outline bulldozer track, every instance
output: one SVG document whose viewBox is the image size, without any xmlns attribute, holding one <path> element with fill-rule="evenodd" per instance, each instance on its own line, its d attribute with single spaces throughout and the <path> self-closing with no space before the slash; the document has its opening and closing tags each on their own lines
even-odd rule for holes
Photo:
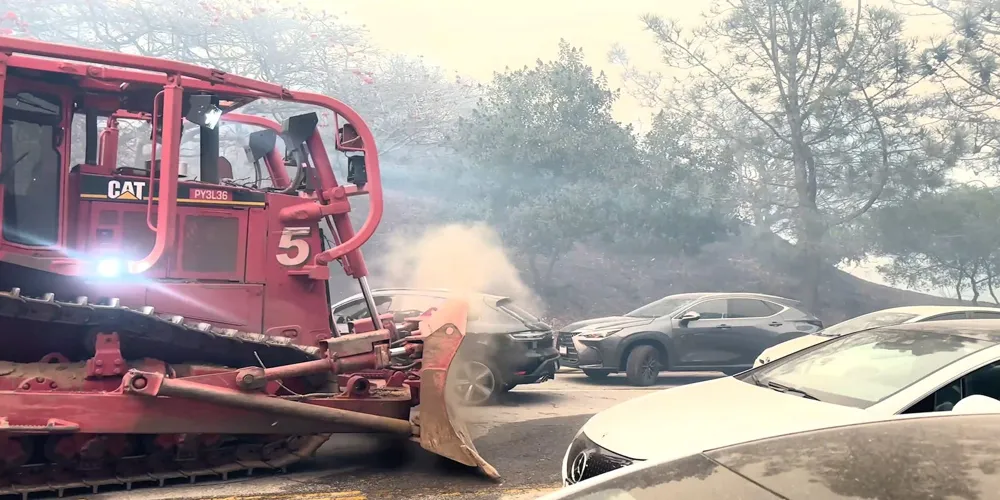
<svg viewBox="0 0 1000 500">
<path fill-rule="evenodd" d="M 205 322 L 190 322 L 181 316 L 156 313 L 152 306 L 134 309 L 120 305 L 118 299 L 109 299 L 103 303 L 90 304 L 86 297 L 79 297 L 72 302 L 56 300 L 52 293 L 37 297 L 26 297 L 16 288 L 7 292 L 0 292 L 0 319 L 9 318 L 76 327 L 92 331 L 116 332 L 122 337 L 124 350 L 128 340 L 164 345 L 183 351 L 183 362 L 199 361 L 237 368 L 262 363 L 274 366 L 318 359 L 321 354 L 319 347 L 296 345 L 293 338 L 266 335 L 233 329 L 215 327 Z M 122 352 L 129 358 L 137 358 L 142 356 Z"/>
<path fill-rule="evenodd" d="M 122 338 L 122 353 L 131 359 L 126 350 L 130 343 L 142 350 L 168 346 L 186 362 L 206 362 L 235 368 L 261 364 L 275 366 L 318 359 L 322 353 L 318 347 L 297 345 L 289 338 L 216 327 L 204 322 L 191 322 L 180 316 L 156 313 L 152 306 L 135 309 L 123 306 L 114 298 L 93 304 L 84 296 L 71 301 L 58 301 L 52 293 L 37 297 L 23 296 L 17 288 L 0 294 L 0 322 L 5 319 L 24 320 L 77 329 L 82 333 L 115 332 Z M 264 445 L 253 443 L 254 435 L 229 436 L 242 442 L 234 447 L 207 450 L 210 460 L 191 461 L 155 459 L 150 455 L 127 456 L 120 460 L 89 472 L 50 462 L 33 463 L 3 470 L 0 479 L 0 498 L 17 496 L 26 499 L 44 492 L 62 497 L 66 492 L 97 493 L 101 487 L 123 486 L 130 491 L 134 485 L 164 485 L 168 481 L 184 479 L 194 482 L 197 478 L 211 476 L 226 480 L 230 474 L 258 470 L 280 470 L 313 454 L 329 438 L 331 434 L 314 434 L 299 437 L 279 436 Z M 23 439 L 44 439 L 44 437 L 23 437 Z M 139 435 L 125 435 L 131 440 Z"/>
<path fill-rule="evenodd" d="M 291 449 L 287 448 L 276 454 L 272 449 L 267 458 L 263 457 L 266 446 L 240 446 L 227 450 L 210 450 L 215 453 L 226 452 L 231 457 L 227 462 L 212 464 L 202 464 L 187 468 L 180 460 L 169 463 L 154 462 L 147 456 L 127 457 L 115 464 L 114 470 L 88 476 L 55 464 L 35 464 L 22 466 L 20 470 L 6 471 L 5 475 L 11 478 L 0 478 L 0 498 L 19 498 L 26 500 L 34 494 L 51 493 L 60 498 L 67 494 L 100 493 L 101 487 L 122 486 L 130 492 L 135 486 L 146 487 L 164 487 L 167 481 L 181 479 L 194 483 L 198 478 L 215 477 L 228 481 L 230 474 L 244 472 L 251 476 L 256 469 L 283 472 L 288 466 L 313 455 L 320 446 L 329 439 L 330 434 L 316 434 L 298 437 L 302 444 Z M 295 438 L 268 443 L 269 445 L 287 443 Z M 67 475 L 76 473 L 81 477 L 67 479 Z"/>
</svg>

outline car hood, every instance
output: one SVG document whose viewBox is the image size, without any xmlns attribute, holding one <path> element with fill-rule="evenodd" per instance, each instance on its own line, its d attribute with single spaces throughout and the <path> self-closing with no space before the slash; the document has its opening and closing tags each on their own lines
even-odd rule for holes
<svg viewBox="0 0 1000 500">
<path fill-rule="evenodd" d="M 560 330 L 565 332 L 584 333 L 592 331 L 606 330 L 613 328 L 623 328 L 632 326 L 648 324 L 652 322 L 654 318 L 642 318 L 622 316 L 609 316 L 581 321 L 565 326 Z"/>
<path fill-rule="evenodd" d="M 595 444 L 610 451 L 635 460 L 647 460 L 700 452 L 718 447 L 781 434 L 870 420 L 877 417 L 865 410 L 815 401 L 757 386 L 729 377 L 668 389 L 630 400 L 594 415 L 581 430 Z"/>
<path fill-rule="evenodd" d="M 792 339 L 773 346 L 763 351 L 758 357 L 755 366 L 770 362 L 811 346 L 829 340 L 834 337 L 809 334 Z"/>
</svg>

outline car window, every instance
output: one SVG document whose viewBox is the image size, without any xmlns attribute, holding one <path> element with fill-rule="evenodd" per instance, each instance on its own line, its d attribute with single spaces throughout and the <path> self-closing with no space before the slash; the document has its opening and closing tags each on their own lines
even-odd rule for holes
<svg viewBox="0 0 1000 500">
<path fill-rule="evenodd" d="M 921 321 L 939 321 L 954 320 L 967 319 L 966 312 L 959 312 L 957 313 L 951 313 L 934 316 L 927 318 Z"/>
<path fill-rule="evenodd" d="M 525 326 L 523 321 L 510 313 L 494 307 L 484 302 L 480 306 L 473 308 L 476 320 L 485 323 L 497 325 L 511 325 L 519 327 Z"/>
<path fill-rule="evenodd" d="M 447 300 L 441 297 L 418 295 L 398 295 L 393 298 L 392 305 L 386 310 L 393 313 L 400 312 L 413 312 L 421 314 L 432 308 L 439 307 Z"/>
<path fill-rule="evenodd" d="M 665 316 L 696 300 L 689 297 L 668 296 L 645 305 L 625 314 L 625 316 L 631 317 L 654 318 Z"/>
<path fill-rule="evenodd" d="M 979 368 L 956 380 L 950 382 L 922 400 L 901 413 L 909 414 L 942 411 L 951 411 L 955 405 L 963 398 L 974 395 L 980 395 L 1000 400 L 1000 360 Z"/>
<path fill-rule="evenodd" d="M 768 304 L 761 300 L 751 299 L 728 299 L 728 305 L 727 318 L 759 318 L 771 316 L 777 312 L 771 308 Z"/>
<path fill-rule="evenodd" d="M 972 319 L 1000 319 L 1000 312 L 973 311 L 972 314 Z"/>
<path fill-rule="evenodd" d="M 358 299 L 348 303 L 335 311 L 333 315 L 345 317 L 348 321 L 354 321 L 366 318 L 370 316 L 366 303 L 363 299 Z M 373 298 L 380 313 L 387 312 L 392 302 L 392 297 L 381 296 Z"/>
<path fill-rule="evenodd" d="M 525 322 L 540 322 L 541 320 L 538 316 L 519 305 L 512 300 L 508 299 L 498 302 L 499 309 L 503 310 L 517 317 Z"/>
<path fill-rule="evenodd" d="M 711 300 L 698 304 L 687 310 L 690 311 L 694 311 L 700 314 L 701 319 L 720 319 L 724 318 L 727 312 L 727 299 L 719 299 L 717 300 Z"/>
<path fill-rule="evenodd" d="M 839 337 L 815 347 L 774 361 L 753 372 L 759 383 L 771 382 L 803 391 L 823 401 L 860 408 L 866 408 L 883 400 L 949 364 L 995 344 L 994 342 L 952 334 L 914 330 L 876 329 Z"/>
</svg>

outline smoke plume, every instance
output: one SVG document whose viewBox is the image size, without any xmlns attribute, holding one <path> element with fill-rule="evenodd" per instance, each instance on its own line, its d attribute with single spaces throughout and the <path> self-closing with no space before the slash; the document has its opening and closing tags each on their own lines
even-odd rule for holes
<svg viewBox="0 0 1000 500">
<path fill-rule="evenodd" d="M 504 249 L 497 233 L 485 224 L 452 224 L 431 228 L 416 236 L 394 235 L 390 240 L 375 269 L 379 270 L 378 282 L 382 286 L 434 289 L 446 289 L 458 294 L 489 293 L 511 297 L 514 301 L 535 314 L 543 314 L 543 307 L 539 298 L 524 282 Z"/>
</svg>

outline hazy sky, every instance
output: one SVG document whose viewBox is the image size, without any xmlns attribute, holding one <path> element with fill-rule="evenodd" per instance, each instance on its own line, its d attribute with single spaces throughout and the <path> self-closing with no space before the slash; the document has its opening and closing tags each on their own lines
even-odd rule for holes
<svg viewBox="0 0 1000 500">
<path fill-rule="evenodd" d="M 617 42 L 627 49 L 633 62 L 645 68 L 656 68 L 659 58 L 650 33 L 644 31 L 639 17 L 645 13 L 653 13 L 695 26 L 708 1 L 686 0 L 504 0 L 495 2 L 462 0 L 367 0 L 362 2 L 346 3 L 342 7 L 348 20 L 365 24 L 371 34 L 372 41 L 386 50 L 422 56 L 430 63 L 481 81 L 489 80 L 494 72 L 533 64 L 538 59 L 548 60 L 556 56 L 559 38 L 565 38 L 573 45 L 583 48 L 589 63 L 597 70 L 605 70 L 613 87 L 621 86 L 616 69 L 607 62 L 607 51 Z M 643 109 L 626 97 L 616 108 L 616 115 L 621 121 L 632 122 L 650 116 L 650 110 Z M 942 26 L 939 20 L 914 16 L 908 22 L 912 36 L 926 36 Z M 865 5 L 885 4 L 888 0 L 864 0 Z M 310 0 L 320 5 L 328 5 L 324 0 Z M 846 2 L 856 6 L 856 0 Z"/>
<path fill-rule="evenodd" d="M 549 60 L 557 55 L 559 38 L 565 38 L 573 45 L 583 48 L 589 63 L 599 70 L 605 70 L 614 87 L 620 86 L 616 72 L 607 61 L 607 52 L 615 42 L 625 45 L 636 60 L 646 65 L 655 64 L 658 57 L 651 36 L 643 31 L 639 16 L 647 12 L 655 12 L 686 20 L 696 20 L 699 10 L 690 7 L 701 2 L 650 0 L 620 0 L 612 2 L 593 0 L 504 0 L 495 2 L 460 0 L 367 0 L 344 5 L 347 18 L 366 24 L 374 42 L 387 50 L 422 56 L 430 63 L 481 81 L 489 80 L 494 72 L 534 64 L 537 59 Z M 623 102 L 615 109 L 619 119 L 629 122 L 650 114 L 632 102 Z"/>
<path fill-rule="evenodd" d="M 424 57 L 427 62 L 481 81 L 488 81 L 494 72 L 534 64 L 537 59 L 549 60 L 556 56 L 559 38 L 565 38 L 574 46 L 582 47 L 589 62 L 597 70 L 604 70 L 614 88 L 621 85 L 617 70 L 607 62 L 607 52 L 616 42 L 626 47 L 633 63 L 645 68 L 656 68 L 659 58 L 650 33 L 644 31 L 639 17 L 645 13 L 653 13 L 680 21 L 686 25 L 696 25 L 708 1 L 690 0 L 507 0 L 493 2 L 462 0 L 366 0 L 342 5 L 348 20 L 365 24 L 375 44 L 389 51 Z M 911 16 L 907 19 L 909 35 L 925 40 L 949 27 L 942 19 L 926 16 Z M 651 113 L 626 96 L 615 108 L 617 119 L 627 122 L 644 121 Z M 852 273 L 876 282 L 883 282 L 872 265 L 849 268 Z M 889 0 L 864 0 L 865 5 L 887 4 Z M 324 0 L 313 0 L 319 5 L 328 5 Z M 846 2 L 854 7 L 856 0 Z"/>
</svg>

